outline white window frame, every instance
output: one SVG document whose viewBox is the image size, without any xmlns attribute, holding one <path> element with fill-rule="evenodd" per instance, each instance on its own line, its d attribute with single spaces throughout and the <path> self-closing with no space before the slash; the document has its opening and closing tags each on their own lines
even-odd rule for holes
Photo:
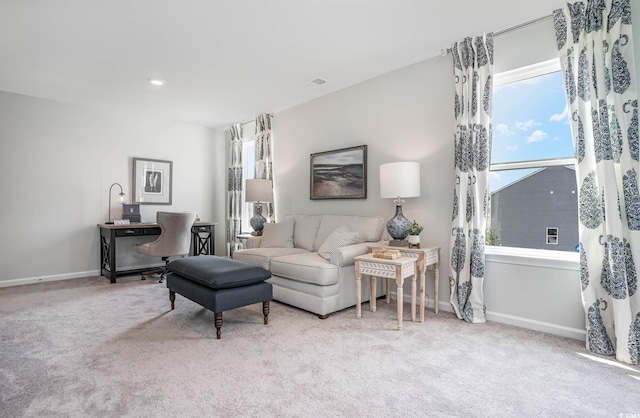
<svg viewBox="0 0 640 418">
<path fill-rule="evenodd" d="M 255 148 L 255 138 L 250 140 L 244 140 L 242 144 L 243 166 L 243 180 L 244 182 L 243 187 L 242 200 L 243 204 L 241 217 L 242 221 L 242 233 L 252 231 L 250 224 L 250 220 L 253 216 L 253 207 L 254 203 L 246 203 L 246 180 L 255 178 L 255 163 L 254 159 L 246 158 L 249 154 L 247 149 L 251 148 Z"/>
<path fill-rule="evenodd" d="M 559 71 L 561 71 L 560 60 L 557 58 L 497 74 L 494 77 L 494 87 L 500 86 L 523 80 L 548 74 Z M 490 164 L 490 171 L 498 171 L 537 168 L 544 168 L 554 166 L 560 166 L 575 165 L 576 161 L 575 158 L 555 158 L 553 159 L 546 159 Z"/>
<path fill-rule="evenodd" d="M 556 251 L 541 249 L 534 249 L 515 247 L 508 247 L 487 245 L 485 249 L 486 261 L 505 264 L 512 264 L 565 269 L 579 271 L 579 252 Z M 549 60 L 524 67 L 499 73 L 494 75 L 494 87 L 503 85 L 555 72 L 562 71 L 559 58 Z M 573 165 L 577 164 L 575 158 L 557 158 L 525 161 L 490 164 L 490 171 L 500 171 Z"/>
</svg>

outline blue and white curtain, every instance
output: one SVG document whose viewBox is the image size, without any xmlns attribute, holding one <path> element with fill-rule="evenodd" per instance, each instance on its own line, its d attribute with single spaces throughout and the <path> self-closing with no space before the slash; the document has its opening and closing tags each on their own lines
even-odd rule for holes
<svg viewBox="0 0 640 418">
<path fill-rule="evenodd" d="M 587 349 L 605 355 L 615 355 L 618 360 L 637 365 L 640 346 L 640 294 L 637 283 L 640 264 L 640 195 L 638 187 L 639 155 L 637 83 L 635 79 L 632 38 L 631 7 L 629 0 L 589 0 L 565 4 L 564 8 L 553 11 L 553 16 L 559 54 L 564 75 L 577 163 L 576 172 L 579 188 L 580 254 L 582 297 L 586 315 Z"/>
<path fill-rule="evenodd" d="M 272 130 L 271 115 L 267 114 L 259 114 L 255 120 L 256 139 L 255 146 L 255 178 L 273 180 L 273 164 L 272 141 Z M 274 203 L 263 203 L 265 210 L 263 215 L 267 220 L 267 222 L 275 222 L 275 216 Z"/>
<path fill-rule="evenodd" d="M 238 123 L 230 126 L 230 147 L 227 178 L 227 195 L 226 238 L 227 248 L 230 249 L 236 241 L 236 236 L 241 233 L 242 227 L 242 217 L 243 171 L 242 151 L 243 147 L 242 141 L 243 135 L 242 125 Z"/>
<path fill-rule="evenodd" d="M 451 52 L 453 57 L 455 90 L 455 182 L 450 250 L 451 258 L 449 273 L 451 295 L 450 302 L 458 318 L 471 323 L 485 323 L 485 310 L 483 290 L 483 284 L 485 272 L 485 234 L 487 214 L 489 207 L 489 169 L 491 149 L 491 122 L 493 58 L 493 35 L 489 33 L 475 38 L 467 38 L 452 45 Z"/>
</svg>

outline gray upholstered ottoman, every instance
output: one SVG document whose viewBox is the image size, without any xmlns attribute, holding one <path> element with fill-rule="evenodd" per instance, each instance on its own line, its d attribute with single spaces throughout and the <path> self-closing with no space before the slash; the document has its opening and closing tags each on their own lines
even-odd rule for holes
<svg viewBox="0 0 640 418">
<path fill-rule="evenodd" d="M 218 339 L 221 339 L 222 312 L 228 310 L 256 303 L 263 302 L 264 324 L 268 324 L 268 317 L 272 295 L 272 285 L 264 281 L 272 275 L 269 271 L 251 264 L 215 256 L 204 255 L 200 256 L 184 258 L 173 261 L 168 264 L 167 286 L 172 310 L 174 310 L 175 292 L 214 312 Z"/>
</svg>

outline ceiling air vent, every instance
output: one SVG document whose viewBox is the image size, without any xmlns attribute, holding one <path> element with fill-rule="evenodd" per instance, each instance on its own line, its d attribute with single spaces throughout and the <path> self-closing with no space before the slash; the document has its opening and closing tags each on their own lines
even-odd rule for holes
<svg viewBox="0 0 640 418">
<path fill-rule="evenodd" d="M 315 87 L 320 86 L 327 83 L 328 81 L 322 78 L 316 78 L 306 82 L 305 85 L 309 87 Z"/>
</svg>

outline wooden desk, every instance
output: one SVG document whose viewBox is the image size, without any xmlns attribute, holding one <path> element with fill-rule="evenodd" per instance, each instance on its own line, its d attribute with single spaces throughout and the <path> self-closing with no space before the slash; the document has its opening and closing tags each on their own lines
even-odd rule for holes
<svg viewBox="0 0 640 418">
<path fill-rule="evenodd" d="M 382 248 L 390 248 L 400 251 L 403 257 L 412 257 L 417 259 L 418 268 L 420 272 L 420 322 L 424 322 L 425 296 L 425 279 L 427 267 L 434 265 L 434 312 L 438 314 L 439 280 L 439 261 L 440 247 L 426 247 L 420 248 L 373 246 L 373 245 L 368 247 L 369 252 L 373 252 L 377 249 Z M 412 304 L 412 318 L 415 317 L 415 304 Z M 389 283 L 387 280 L 387 295 L 389 295 Z"/>
<path fill-rule="evenodd" d="M 375 312 L 376 308 L 375 304 L 376 298 L 376 277 L 383 277 L 389 279 L 395 278 L 397 286 L 397 298 L 398 330 L 402 330 L 403 316 L 403 287 L 404 279 L 408 277 L 412 277 L 412 320 L 415 321 L 415 292 L 416 270 L 415 272 L 416 259 L 412 257 L 402 257 L 395 259 L 374 258 L 372 253 L 359 256 L 355 257 L 356 297 L 356 318 L 361 319 L 361 276 L 364 274 L 369 276 L 371 293 L 370 298 L 370 304 L 371 310 Z M 387 289 L 387 298 L 389 293 Z"/>
<path fill-rule="evenodd" d="M 117 239 L 121 237 L 140 236 L 156 236 L 161 234 L 161 227 L 156 223 L 132 223 L 128 225 L 102 224 L 97 225 L 100 229 L 100 246 L 101 250 L 100 265 L 100 270 L 102 275 L 109 278 L 111 283 L 116 283 L 116 275 L 131 274 L 139 273 L 148 269 L 130 269 L 121 271 L 117 271 L 116 248 Z M 216 223 L 208 222 L 195 222 L 191 229 L 192 237 L 192 255 L 213 255 L 214 251 L 215 229 Z"/>
</svg>

